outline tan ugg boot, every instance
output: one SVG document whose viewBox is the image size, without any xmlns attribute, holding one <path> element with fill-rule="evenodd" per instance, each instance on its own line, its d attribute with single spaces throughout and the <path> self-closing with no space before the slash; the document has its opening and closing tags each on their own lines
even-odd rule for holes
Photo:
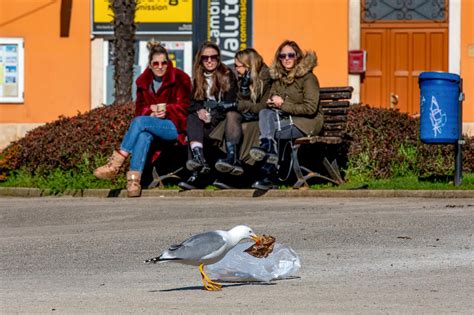
<svg viewBox="0 0 474 315">
<path fill-rule="evenodd" d="M 139 197 L 141 194 L 141 188 L 140 183 L 141 177 L 141 173 L 137 171 L 130 171 L 128 172 L 127 173 L 127 193 L 128 197 Z"/>
<path fill-rule="evenodd" d="M 121 155 L 118 151 L 114 151 L 112 155 L 112 156 L 109 157 L 107 164 L 98 168 L 94 170 L 93 175 L 98 178 L 101 179 L 111 179 L 115 178 L 119 171 L 125 160 L 125 157 Z"/>
</svg>

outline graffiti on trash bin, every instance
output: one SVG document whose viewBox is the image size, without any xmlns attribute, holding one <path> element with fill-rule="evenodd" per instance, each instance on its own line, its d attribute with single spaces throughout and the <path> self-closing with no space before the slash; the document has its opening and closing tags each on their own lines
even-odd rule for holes
<svg viewBox="0 0 474 315">
<path fill-rule="evenodd" d="M 435 96 L 432 96 L 431 100 L 430 111 L 430 115 L 429 115 L 435 138 L 438 135 L 442 134 L 442 129 L 445 125 L 447 121 L 447 117 L 446 113 L 443 112 L 439 106 L 439 105 Z M 423 104 L 424 104 L 426 100 L 425 99 L 423 95 L 422 100 L 422 108 L 424 108 Z"/>
</svg>

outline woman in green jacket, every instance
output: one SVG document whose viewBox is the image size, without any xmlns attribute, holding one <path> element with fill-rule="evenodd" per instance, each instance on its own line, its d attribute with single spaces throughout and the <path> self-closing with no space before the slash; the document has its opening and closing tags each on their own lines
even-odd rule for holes
<svg viewBox="0 0 474 315">
<path fill-rule="evenodd" d="M 264 178 L 253 184 L 254 188 L 265 190 L 272 188 L 273 184 L 269 177 L 276 173 L 278 162 L 278 149 L 276 139 L 293 139 L 305 136 L 317 135 L 323 127 L 323 115 L 319 103 L 319 85 L 317 77 L 312 72 L 317 63 L 316 54 L 312 51 L 304 53 L 295 41 L 286 40 L 278 47 L 270 72 L 273 81 L 269 99 L 267 101 L 267 108 L 260 111 L 259 116 L 260 140 L 260 146 L 252 148 L 250 152 L 251 157 L 258 161 L 264 160 Z"/>
<path fill-rule="evenodd" d="M 225 120 L 219 124 L 209 136 L 219 142 L 221 147 L 227 154 L 226 158 L 219 159 L 215 165 L 216 170 L 222 173 L 229 173 L 232 175 L 240 175 L 243 173 L 242 162 L 252 165 L 256 162 L 250 157 L 249 152 L 252 147 L 258 145 L 259 141 L 258 114 L 260 110 L 266 108 L 266 102 L 270 96 L 271 81 L 269 69 L 265 64 L 260 54 L 254 48 L 247 48 L 236 53 L 234 63 L 235 70 L 238 76 L 238 83 L 237 106 L 227 111 Z"/>
</svg>

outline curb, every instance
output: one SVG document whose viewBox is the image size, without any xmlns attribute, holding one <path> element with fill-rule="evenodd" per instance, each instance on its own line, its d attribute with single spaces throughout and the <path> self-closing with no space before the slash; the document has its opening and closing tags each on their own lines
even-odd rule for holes
<svg viewBox="0 0 474 315">
<path fill-rule="evenodd" d="M 330 198 L 398 198 L 402 197 L 421 198 L 474 198 L 474 190 L 319 190 L 305 189 L 297 190 L 293 189 L 283 190 L 270 190 L 266 192 L 252 189 L 207 190 L 194 190 L 186 191 L 154 189 L 142 190 L 142 197 L 189 197 L 193 198 L 200 197 L 231 197 L 252 198 L 256 197 L 271 198 L 300 198 L 304 197 L 321 198 L 325 197 Z M 96 189 L 74 190 L 67 190 L 60 194 L 53 193 L 53 191 L 34 188 L 0 187 L 0 197 L 83 197 L 106 198 L 126 198 L 126 190 Z"/>
</svg>

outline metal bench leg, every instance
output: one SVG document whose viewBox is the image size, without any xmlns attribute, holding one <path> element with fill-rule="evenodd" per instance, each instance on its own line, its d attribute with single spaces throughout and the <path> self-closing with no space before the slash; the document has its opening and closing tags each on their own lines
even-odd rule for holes
<svg viewBox="0 0 474 315">
<path fill-rule="evenodd" d="M 170 178 L 174 178 L 181 179 L 180 177 L 175 174 L 179 172 L 184 169 L 181 167 L 178 169 L 165 175 L 159 176 L 155 166 L 153 166 L 152 174 L 153 178 L 153 181 L 149 184 L 148 188 L 154 188 L 158 186 L 160 189 L 164 188 L 163 180 Z"/>
<path fill-rule="evenodd" d="M 329 174 L 332 178 L 337 184 L 343 184 L 344 182 L 341 175 L 339 171 L 339 167 L 335 158 L 332 163 L 329 163 L 329 162 L 325 156 L 323 163 Z"/>
<path fill-rule="evenodd" d="M 293 188 L 298 189 L 302 187 L 303 186 L 306 188 L 310 187 L 309 186 L 306 181 L 305 177 L 302 172 L 301 167 L 298 160 L 298 152 L 300 145 L 298 144 L 292 144 L 291 147 L 292 151 L 291 155 L 293 167 L 293 170 L 297 178 L 297 182 L 293 185 Z"/>
<path fill-rule="evenodd" d="M 323 175 L 319 173 L 313 171 L 305 167 L 300 165 L 298 158 L 298 150 L 301 145 L 297 144 L 292 146 L 292 157 L 293 169 L 295 174 L 297 178 L 297 182 L 292 187 L 296 189 L 305 188 L 309 188 L 307 181 L 312 178 L 320 178 L 328 181 L 333 183 L 337 185 L 344 183 L 337 164 L 335 159 L 331 165 L 326 157 L 323 162 L 324 165 L 330 174 L 331 178 Z M 306 175 L 303 175 L 303 171 L 307 173 Z"/>
</svg>

